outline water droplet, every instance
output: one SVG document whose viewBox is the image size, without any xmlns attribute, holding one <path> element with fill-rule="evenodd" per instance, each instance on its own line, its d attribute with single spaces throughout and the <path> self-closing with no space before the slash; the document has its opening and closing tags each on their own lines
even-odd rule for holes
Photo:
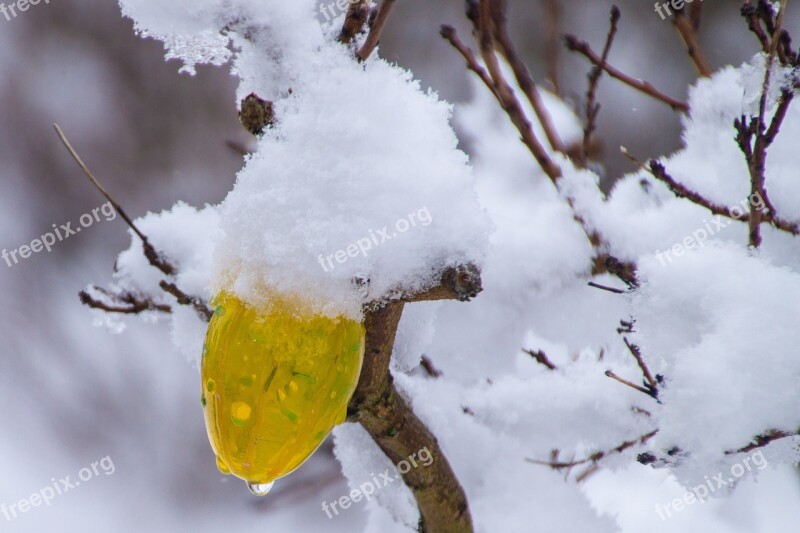
<svg viewBox="0 0 800 533">
<path fill-rule="evenodd" d="M 337 397 L 337 393 L 336 391 L 332 391 L 330 395 L 331 400 L 332 399 L 335 399 Z"/>
<path fill-rule="evenodd" d="M 291 381 L 290 381 L 288 385 L 289 389 L 293 392 L 297 392 L 299 388 L 298 383 L 293 380 Z"/>
<path fill-rule="evenodd" d="M 279 402 L 283 402 L 286 398 L 287 395 L 286 394 L 283 389 L 278 389 L 277 393 L 278 399 Z"/>
<path fill-rule="evenodd" d="M 250 417 L 252 409 L 247 403 L 240 401 L 236 401 L 231 406 L 231 418 L 233 423 L 238 426 L 243 426 L 247 421 Z"/>
<path fill-rule="evenodd" d="M 214 310 L 215 317 L 216 316 L 223 316 L 225 313 L 225 308 L 221 305 L 217 305 Z"/>
<path fill-rule="evenodd" d="M 204 394 L 202 394 L 201 397 L 201 404 L 204 408 L 207 404 L 207 402 Z"/>
<path fill-rule="evenodd" d="M 226 475 L 230 475 L 231 473 L 229 468 L 219 456 L 216 456 L 216 465 L 218 469 L 222 474 Z"/>
<path fill-rule="evenodd" d="M 274 481 L 269 483 L 264 484 L 254 483 L 247 483 L 248 489 L 253 495 L 261 497 L 266 496 L 270 492 L 274 485 Z"/>
<path fill-rule="evenodd" d="M 206 383 L 206 390 L 209 392 L 213 392 L 215 387 L 215 381 L 212 379 L 208 379 Z"/>
</svg>

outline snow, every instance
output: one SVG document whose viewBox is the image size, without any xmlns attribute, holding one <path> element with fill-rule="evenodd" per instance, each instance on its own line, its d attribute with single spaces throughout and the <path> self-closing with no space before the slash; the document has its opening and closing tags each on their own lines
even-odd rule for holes
<svg viewBox="0 0 800 533">
<path fill-rule="evenodd" d="M 466 491 L 478 531 L 515 531 L 534 523 L 543 531 L 617 531 L 624 521 L 591 507 L 603 498 L 529 459 L 546 460 L 557 447 L 560 461 L 584 457 L 659 430 L 648 442 L 608 456 L 603 465 L 619 472 L 593 486 L 610 486 L 634 470 L 637 453 L 652 452 L 685 488 L 740 462 L 742 454 L 728 454 L 770 429 L 796 431 L 800 426 L 800 360 L 798 240 L 765 226 L 761 250 L 748 250 L 745 225 L 737 221 L 715 231 L 708 211 L 676 197 L 642 170 L 622 178 L 608 197 L 598 187 L 599 176 L 555 155 L 564 172 L 562 195 L 541 173 L 491 96 L 476 84 L 475 100 L 455 112 L 474 155 L 472 163 L 460 149 L 451 124 L 452 107 L 422 90 L 411 74 L 374 56 L 362 65 L 353 60 L 351 50 L 334 42 L 331 26 L 320 26 L 311 1 L 180 1 L 120 0 L 141 34 L 164 40 L 168 58 L 179 58 L 190 73 L 196 64 L 229 61 L 240 80 L 237 99 L 252 92 L 274 101 L 277 121 L 258 142 L 224 203 L 198 210 L 183 204 L 136 222 L 180 269 L 176 281 L 186 292 L 207 298 L 225 288 L 254 305 L 264 305 L 276 293 L 299 295 L 319 313 L 360 317 L 362 305 L 430 286 L 444 267 L 471 261 L 481 266 L 485 292 L 469 304 L 451 302 L 409 305 L 401 323 L 392 367 L 397 386 L 438 439 Z M 691 115 L 684 119 L 684 149 L 659 159 L 676 180 L 726 206 L 747 204 L 748 169 L 734 139 L 733 120 L 753 110 L 764 75 L 763 56 L 745 65 L 725 68 L 690 89 Z M 794 105 L 768 158 L 767 185 L 780 215 L 800 219 L 800 189 L 796 177 L 796 147 L 800 132 L 799 109 Z M 563 198 L 570 194 L 583 218 L 603 235 L 613 255 L 638 263 L 641 288 L 619 296 L 588 287 L 593 251 Z M 336 430 L 336 452 L 352 489 L 391 466 L 359 426 L 344 425 Z M 418 515 L 407 489 L 399 484 L 384 488 L 368 505 L 368 531 L 413 528 Z M 642 373 L 615 328 L 633 317 L 636 330 L 627 336 L 640 347 L 650 370 L 665 377 L 658 401 L 604 376 L 607 369 L 638 383 Z M 157 295 L 158 272 L 145 262 L 137 239 L 118 261 L 117 285 Z M 199 355 L 204 326 L 191 309 L 177 309 L 171 321 L 175 345 L 191 359 Z M 564 103 L 544 94 L 562 136 L 569 143 L 580 139 L 580 124 Z M 800 460 L 797 439 L 786 439 L 765 449 L 771 470 Z M 425 353 L 444 374 L 437 380 L 414 370 Z M 544 350 L 558 368 L 552 372 L 525 355 L 523 349 Z M 770 110 L 789 74 L 779 71 L 771 81 Z M 620 287 L 620 282 L 607 275 L 596 281 Z M 343 250 L 347 260 L 324 261 Z M 368 241 L 369 250 L 345 251 Z M 385 227 L 390 239 L 372 239 Z M 667 261 L 655 254 L 673 249 Z"/>
</svg>

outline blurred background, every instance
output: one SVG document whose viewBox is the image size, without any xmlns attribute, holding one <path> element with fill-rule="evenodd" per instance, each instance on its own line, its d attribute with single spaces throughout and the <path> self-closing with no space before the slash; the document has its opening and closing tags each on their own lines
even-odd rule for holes
<svg viewBox="0 0 800 533">
<path fill-rule="evenodd" d="M 6 304 L 0 307 L 0 428 L 0 503 L 11 504 L 70 474 L 74 482 L 80 469 L 109 455 L 115 465 L 114 475 L 101 474 L 43 507 L 8 521 L 0 514 L 0 530 L 35 532 L 57 527 L 63 531 L 172 530 L 175 524 L 202 532 L 225 528 L 259 532 L 271 527 L 293 530 L 359 531 L 365 520 L 362 508 L 328 521 L 319 505 L 349 492 L 328 446 L 266 499 L 252 499 L 243 484 L 217 473 L 202 421 L 197 370 L 172 348 L 167 327 L 134 321 L 118 336 L 92 324 L 97 317 L 78 302 L 77 292 L 90 283 L 108 285 L 116 255 L 130 243 L 122 220 L 99 222 L 54 247 L 10 267 L 0 261 L 0 291 Z M 197 76 L 179 75 L 177 62 L 164 63 L 161 43 L 137 37 L 115 2 L 76 0 L 37 4 L 9 21 L 0 15 L 0 249 L 13 250 L 59 225 L 73 222 L 103 203 L 57 140 L 51 123 L 58 122 L 97 176 L 133 217 L 168 208 L 180 199 L 195 206 L 220 202 L 232 185 L 243 158 L 227 145 L 249 141 L 236 116 L 235 81 L 225 68 L 200 67 Z M 440 23 L 456 25 L 465 41 L 469 36 L 461 0 L 399 0 L 381 45 L 381 56 L 412 70 L 421 82 L 455 104 L 470 99 L 470 85 L 462 59 L 437 35 Z M 668 108 L 606 77 L 600 84 L 598 132 L 604 147 L 601 158 L 608 184 L 631 167 L 617 149 L 623 144 L 642 159 L 668 153 L 680 147 L 680 118 Z M 623 17 L 610 61 L 628 74 L 648 80 L 668 94 L 683 99 L 697 76 L 671 23 L 658 17 L 651 2 L 620 0 Z M 705 2 L 700 39 L 713 68 L 747 61 L 758 49 L 739 14 L 740 1 Z M 536 80 L 549 87 L 551 49 L 549 0 L 509 0 L 511 31 Z M 559 31 L 576 34 L 600 51 L 607 32 L 610 1 L 560 1 Z M 567 101 L 581 107 L 590 67 L 585 60 L 561 49 L 556 81 Z M 799 10 L 791 11 L 785 26 L 797 30 Z"/>
</svg>

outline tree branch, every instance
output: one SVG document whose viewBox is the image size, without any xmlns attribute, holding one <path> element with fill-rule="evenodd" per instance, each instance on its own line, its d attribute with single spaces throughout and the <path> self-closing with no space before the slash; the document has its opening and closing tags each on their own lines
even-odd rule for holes
<svg viewBox="0 0 800 533">
<path fill-rule="evenodd" d="M 466 301 L 481 291 L 480 273 L 474 265 L 447 269 L 442 275 L 440 285 L 420 294 L 390 301 L 379 307 L 365 309 L 366 346 L 364 362 L 359 382 L 348 409 L 348 420 L 360 423 L 394 464 L 427 447 L 435 459 L 427 468 L 412 469 L 403 476 L 404 482 L 412 490 L 420 510 L 422 530 L 429 533 L 469 533 L 474 531 L 465 493 L 434 436 L 416 415 L 410 405 L 395 388 L 389 368 L 398 325 L 405 305 L 415 301 L 452 300 Z"/>
<path fill-rule="evenodd" d="M 611 76 L 617 79 L 625 84 L 670 106 L 674 110 L 688 115 L 689 109 L 688 104 L 664 94 L 647 82 L 630 77 L 606 62 L 604 63 L 601 57 L 596 54 L 587 43 L 572 35 L 566 35 L 565 40 L 567 48 L 571 51 L 579 53 L 587 58 L 591 63 L 601 68 Z"/>
<path fill-rule="evenodd" d="M 366 40 L 361 48 L 356 55 L 359 61 L 365 61 L 371 54 L 377 46 L 380 40 L 381 35 L 386 24 L 390 13 L 395 4 L 395 0 L 382 0 L 377 12 L 375 20 L 371 27 Z"/>
</svg>

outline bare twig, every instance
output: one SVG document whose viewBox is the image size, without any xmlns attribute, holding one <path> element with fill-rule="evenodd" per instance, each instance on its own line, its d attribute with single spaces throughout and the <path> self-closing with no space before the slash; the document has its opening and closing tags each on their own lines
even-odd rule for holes
<svg viewBox="0 0 800 533">
<path fill-rule="evenodd" d="M 177 272 L 176 268 L 158 251 L 150 243 L 146 235 L 141 232 L 122 208 L 110 195 L 95 177 L 70 143 L 60 127 L 54 123 L 55 130 L 64 145 L 94 186 L 97 188 L 142 241 L 145 255 L 151 265 L 157 268 L 167 276 L 174 276 Z M 211 313 L 204 301 L 198 297 L 187 295 L 174 284 L 161 281 L 160 286 L 164 291 L 177 297 L 180 304 L 193 306 L 204 320 L 208 321 L 211 317 Z M 120 309 L 133 309 L 132 313 L 137 311 L 146 302 L 137 300 L 135 296 L 130 293 L 122 293 L 114 296 L 129 307 L 121 308 L 117 306 L 106 306 L 108 312 L 124 312 Z M 102 303 L 95 300 L 83 291 L 80 295 L 82 303 L 91 307 L 101 308 L 97 306 Z M 168 306 L 164 306 L 159 310 L 156 305 L 155 310 L 167 312 Z"/>
<path fill-rule="evenodd" d="M 386 24 L 390 13 L 395 4 L 395 0 L 382 0 L 380 5 L 374 22 L 371 27 L 366 40 L 356 55 L 360 61 L 365 61 L 372 53 L 379 43 L 381 35 Z"/>
<path fill-rule="evenodd" d="M 696 27 L 692 20 L 682 11 L 678 11 L 675 15 L 673 22 L 677 30 L 698 73 L 702 77 L 710 77 L 713 71 L 700 46 L 696 31 Z"/>
<path fill-rule="evenodd" d="M 605 373 L 606 376 L 611 378 L 623 384 L 647 395 L 651 397 L 655 398 L 653 391 L 649 390 L 649 389 L 634 383 L 619 376 L 612 371 L 608 369 Z"/>
<path fill-rule="evenodd" d="M 548 64 L 548 76 L 556 95 L 561 96 L 560 70 L 561 44 L 560 46 L 561 9 L 560 0 L 546 0 L 547 28 L 547 33 L 546 44 Z"/>
<path fill-rule="evenodd" d="M 789 432 L 777 430 L 770 430 L 764 434 L 757 436 L 747 445 L 739 449 L 726 451 L 726 455 L 730 455 L 738 453 L 747 453 L 753 450 L 764 447 L 775 441 L 786 438 L 793 437 L 800 435 L 800 431 L 794 432 Z"/>
<path fill-rule="evenodd" d="M 114 293 L 108 290 L 96 286 L 92 286 L 93 290 L 101 293 L 105 296 L 111 299 L 114 303 L 105 302 L 92 296 L 89 292 L 84 290 L 79 292 L 79 296 L 82 303 L 89 307 L 110 313 L 127 314 L 138 314 L 148 311 L 154 311 L 166 313 L 171 313 L 172 309 L 169 305 L 155 303 L 151 298 L 138 295 L 131 292 Z"/>
<path fill-rule="evenodd" d="M 626 291 L 619 289 L 610 287 L 603 285 L 590 281 L 587 285 L 591 287 L 596 288 L 617 294 L 624 294 Z"/>
<path fill-rule="evenodd" d="M 434 378 L 442 377 L 442 372 L 436 368 L 432 361 L 427 355 L 423 355 L 421 358 L 420 366 L 425 370 L 428 375 Z"/>
<path fill-rule="evenodd" d="M 564 462 L 560 462 L 555 460 L 548 461 L 544 461 L 526 458 L 527 462 L 547 466 L 557 470 L 574 468 L 573 467 L 589 463 L 597 463 L 609 455 L 621 453 L 634 446 L 646 444 L 649 440 L 657 434 L 659 430 L 657 429 L 630 441 L 626 441 L 612 449 L 607 451 L 599 451 L 594 453 L 583 459 Z"/>
<path fill-rule="evenodd" d="M 585 166 L 588 160 L 589 146 L 591 137 L 596 128 L 596 120 L 601 106 L 596 101 L 596 92 L 618 29 L 618 23 L 622 14 L 615 4 L 611 10 L 609 30 L 600 60 L 600 64 L 593 67 L 588 76 L 589 84 L 587 92 L 585 109 L 586 117 L 586 122 L 583 139 L 581 147 L 581 160 Z"/>
<path fill-rule="evenodd" d="M 539 164 L 547 176 L 555 183 L 562 177 L 562 170 L 550 157 L 536 136 L 531 124 L 513 90 L 505 79 L 494 49 L 492 4 L 487 0 L 480 0 L 479 11 L 474 18 L 475 31 L 480 47 L 480 52 L 498 98 L 503 108 L 521 135 L 522 140 Z"/>
<path fill-rule="evenodd" d="M 541 350 L 535 351 L 535 352 L 529 349 L 523 349 L 523 352 L 531 356 L 535 361 L 544 366 L 550 370 L 557 370 L 557 366 L 551 362 L 545 352 Z"/>
<path fill-rule="evenodd" d="M 176 271 L 175 267 L 160 253 L 154 248 L 147 238 L 136 226 L 132 220 L 122 208 L 110 195 L 94 176 L 87 166 L 73 147 L 58 124 L 53 124 L 55 130 L 60 139 L 70 154 L 91 182 L 109 202 L 120 216 L 142 241 L 144 250 L 144 254 L 151 264 L 167 275 L 174 275 Z"/>
<path fill-rule="evenodd" d="M 164 291 L 176 297 L 179 304 L 193 307 L 200 318 L 209 323 L 213 315 L 213 312 L 204 300 L 195 296 L 189 296 L 177 287 L 174 283 L 170 283 L 162 280 L 159 285 Z"/>
<path fill-rule="evenodd" d="M 505 14 L 505 0 L 494 0 L 491 4 L 492 21 L 494 26 L 494 34 L 501 53 L 511 67 L 520 88 L 530 103 L 541 125 L 551 147 L 555 151 L 564 152 L 565 148 L 550 115 L 543 102 L 538 89 L 527 67 L 517 54 L 507 28 L 507 22 Z"/>
<path fill-rule="evenodd" d="M 748 162 L 751 179 L 751 195 L 759 195 L 771 207 L 765 186 L 766 178 L 766 164 L 767 150 L 775 137 L 786 112 L 786 109 L 781 110 L 784 101 L 787 108 L 792 97 L 790 92 L 784 90 L 781 103 L 772 124 L 768 130 L 766 124 L 767 102 L 772 72 L 780 42 L 780 34 L 783 20 L 788 0 L 782 0 L 771 42 L 766 64 L 761 96 L 759 104 L 759 114 L 756 125 L 756 137 L 752 155 Z M 754 248 L 758 248 L 762 240 L 760 226 L 765 217 L 761 209 L 751 203 L 749 222 L 749 243 Z M 767 131 L 773 130 L 774 125 L 775 134 L 767 135 Z M 774 213 L 774 209 L 769 210 Z"/>
<path fill-rule="evenodd" d="M 584 56 L 593 64 L 600 67 L 611 76 L 629 86 L 670 106 L 674 110 L 688 115 L 689 109 L 688 104 L 665 94 L 658 90 L 648 82 L 632 78 L 606 62 L 592 50 L 589 44 L 572 35 L 565 35 L 565 41 L 568 49 Z"/>
<path fill-rule="evenodd" d="M 442 25 L 440 31 L 440 35 L 450 43 L 462 56 L 466 61 L 468 69 L 474 72 L 483 82 L 490 91 L 498 100 L 502 106 L 502 101 L 497 91 L 491 78 L 484 68 L 479 64 L 475 55 L 459 38 L 456 31 L 452 26 L 446 25 Z"/>
<path fill-rule="evenodd" d="M 630 342 L 627 337 L 623 337 L 623 340 L 639 366 L 648 385 L 651 392 L 651 395 L 657 398 L 659 390 L 659 385 L 657 381 L 652 375 L 641 354 L 641 350 L 637 345 Z"/>
</svg>

